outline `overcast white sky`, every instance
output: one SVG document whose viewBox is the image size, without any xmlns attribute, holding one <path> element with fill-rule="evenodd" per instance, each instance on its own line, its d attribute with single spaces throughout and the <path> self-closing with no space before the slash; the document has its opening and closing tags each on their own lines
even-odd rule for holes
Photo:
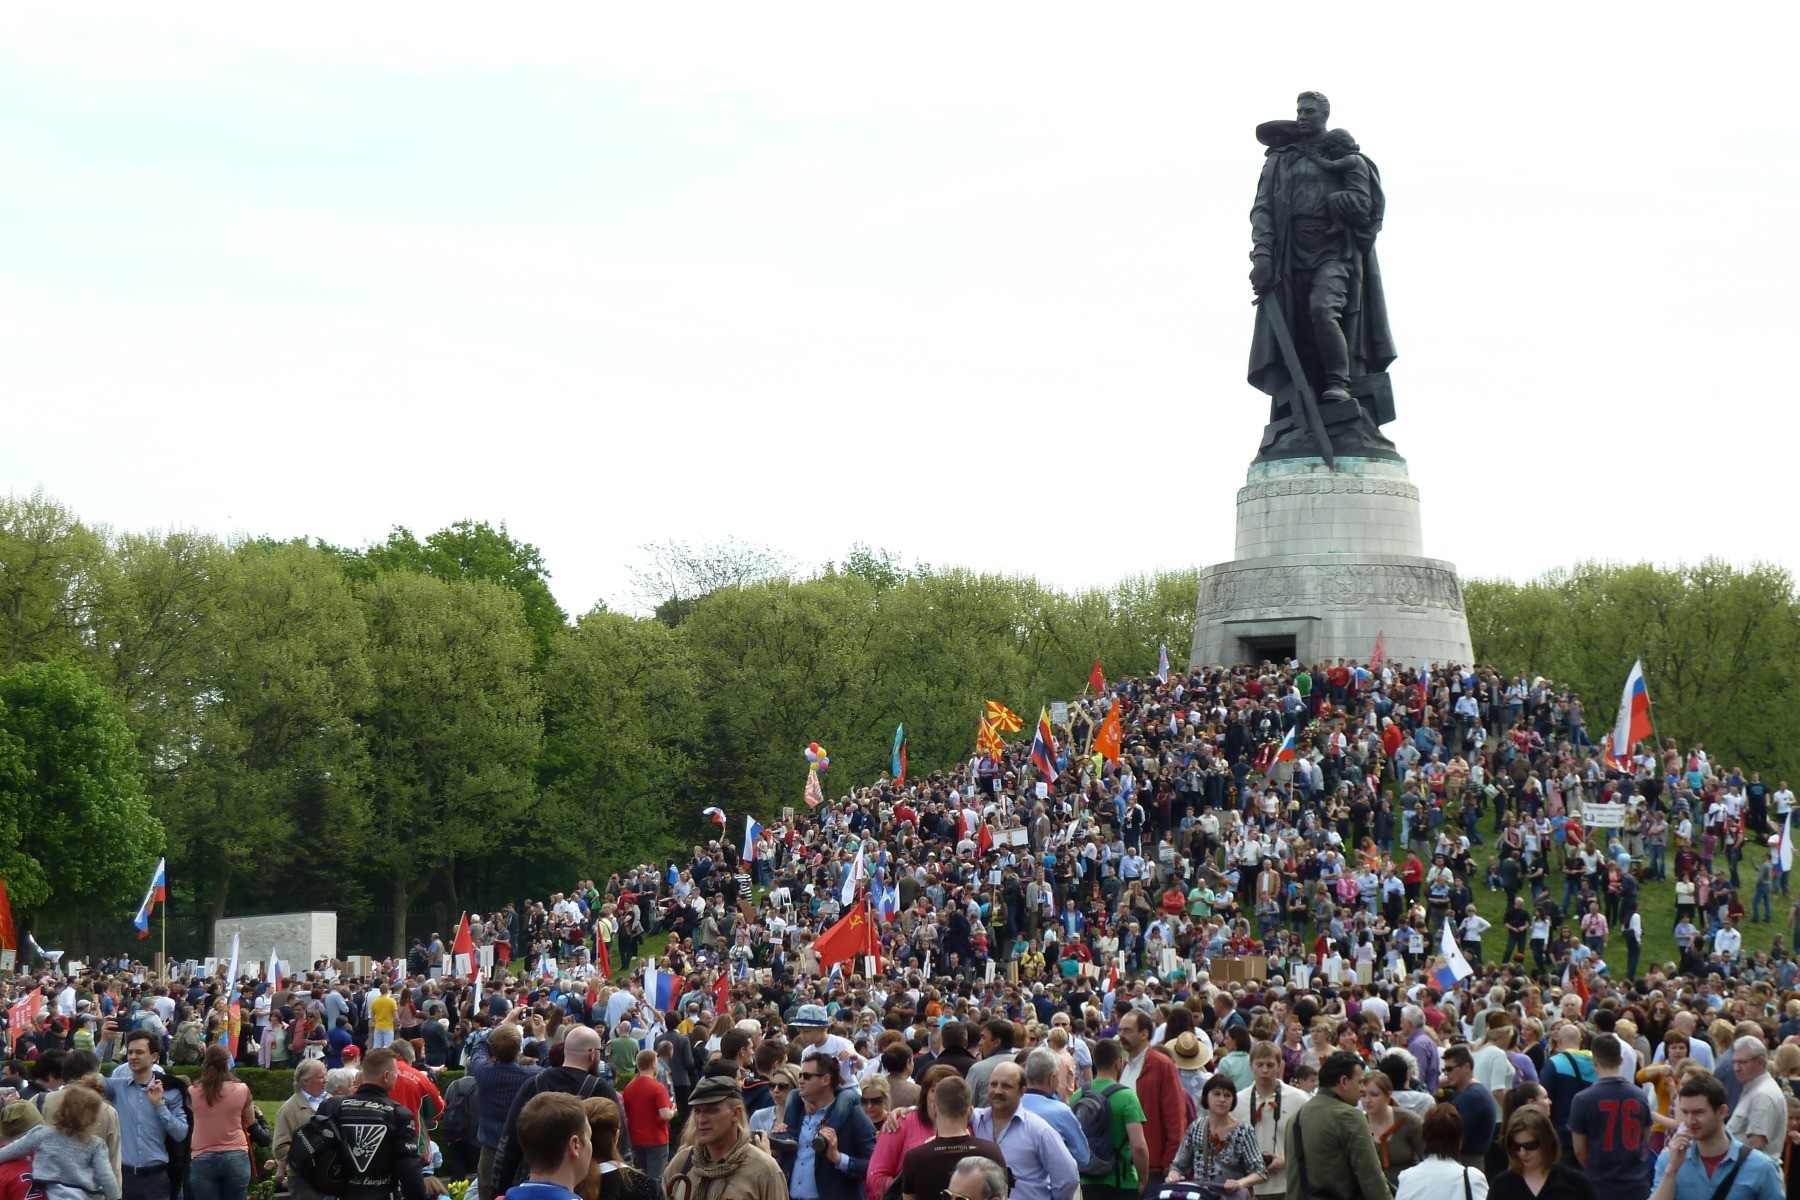
<svg viewBox="0 0 1800 1200">
<path fill-rule="evenodd" d="M 422 534 L 467 516 L 506 524 L 545 553 L 558 597 L 572 611 L 624 599 L 641 542 L 734 535 L 819 563 L 859 540 L 918 560 L 1028 573 L 1068 587 L 1231 557 L 1233 503 L 1267 412 L 1243 378 L 1250 325 L 1246 217 L 1262 155 L 1251 130 L 1316 87 L 1382 170 L 1390 205 L 1380 251 L 1397 342 L 1395 438 L 1424 494 L 1427 548 L 1471 576 L 1527 576 L 1586 557 L 1800 562 L 1792 505 L 1800 156 L 1793 77 L 1794 6 L 791 4 L 508 6 L 236 5 L 0 7 L 0 491 L 43 488 L 91 522 L 367 542 L 404 523 Z"/>
</svg>

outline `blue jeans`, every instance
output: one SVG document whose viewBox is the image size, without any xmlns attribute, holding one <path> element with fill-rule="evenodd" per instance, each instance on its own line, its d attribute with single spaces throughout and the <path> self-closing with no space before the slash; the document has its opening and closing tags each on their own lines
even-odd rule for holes
<svg viewBox="0 0 1800 1200">
<path fill-rule="evenodd" d="M 1653 844 L 1648 847 L 1649 863 L 1649 873 L 1654 880 L 1661 881 L 1666 879 L 1664 858 L 1665 852 L 1665 846 L 1660 844 Z"/>
<path fill-rule="evenodd" d="M 199 1154 L 192 1161 L 189 1174 L 189 1186 L 194 1200 L 246 1200 L 250 1181 L 250 1159 L 246 1151 L 225 1151 Z"/>
</svg>

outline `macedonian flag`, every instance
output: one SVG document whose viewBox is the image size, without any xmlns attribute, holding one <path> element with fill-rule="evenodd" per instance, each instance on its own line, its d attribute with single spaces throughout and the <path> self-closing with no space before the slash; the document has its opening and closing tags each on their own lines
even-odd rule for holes
<svg viewBox="0 0 1800 1200">
<path fill-rule="evenodd" d="M 984 754 L 992 761 L 997 763 L 1001 761 L 1004 751 L 1004 744 L 985 717 L 979 719 L 976 739 L 978 752 Z"/>
<path fill-rule="evenodd" d="M 1007 734 L 1019 732 L 1022 727 L 1022 719 L 1000 702 L 990 700 L 985 703 L 985 720 L 999 733 Z"/>
</svg>

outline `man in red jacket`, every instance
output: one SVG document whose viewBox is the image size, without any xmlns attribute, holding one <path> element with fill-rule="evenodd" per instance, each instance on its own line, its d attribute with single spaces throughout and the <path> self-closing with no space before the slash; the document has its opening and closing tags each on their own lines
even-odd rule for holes
<svg viewBox="0 0 1800 1200">
<path fill-rule="evenodd" d="M 1173 1060 L 1163 1052 L 1151 1046 L 1155 1026 L 1150 1014 L 1133 1008 L 1119 1020 L 1119 1040 L 1130 1055 L 1121 1072 L 1120 1081 L 1135 1090 L 1145 1114 L 1144 1132 L 1148 1147 L 1150 1170 L 1144 1189 L 1146 1195 L 1160 1188 L 1167 1170 L 1178 1152 L 1187 1126 L 1185 1105 L 1181 1085 Z"/>
</svg>

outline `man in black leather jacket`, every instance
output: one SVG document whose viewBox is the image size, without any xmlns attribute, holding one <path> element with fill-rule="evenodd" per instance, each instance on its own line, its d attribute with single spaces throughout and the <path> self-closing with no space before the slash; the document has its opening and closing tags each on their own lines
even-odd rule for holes
<svg viewBox="0 0 1800 1200">
<path fill-rule="evenodd" d="M 349 1172 L 348 1182 L 340 1200 L 425 1200 L 426 1194 L 418 1148 L 416 1127 L 411 1110 L 388 1095 L 398 1079 L 397 1061 L 391 1049 L 378 1048 L 364 1056 L 360 1086 L 350 1095 L 329 1097 L 320 1105 L 320 1113 L 334 1117 L 342 1133 Z"/>
</svg>

